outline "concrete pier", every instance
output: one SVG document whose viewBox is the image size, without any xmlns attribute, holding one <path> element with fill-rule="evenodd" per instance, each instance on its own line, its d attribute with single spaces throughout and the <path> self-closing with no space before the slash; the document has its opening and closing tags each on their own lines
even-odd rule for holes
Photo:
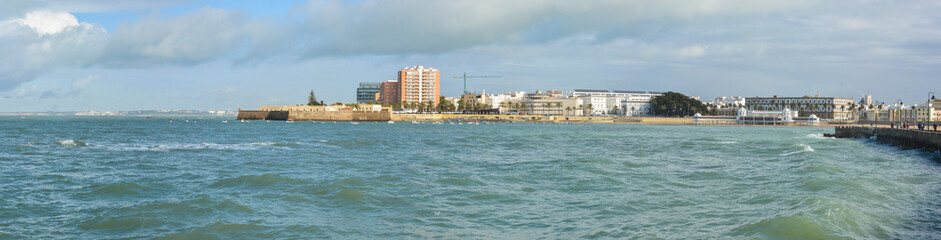
<svg viewBox="0 0 941 240">
<path fill-rule="evenodd" d="M 941 150 L 941 132 L 912 129 L 895 129 L 891 128 L 861 127 L 839 126 L 835 128 L 835 132 L 832 136 L 838 138 L 873 138 L 878 142 L 890 144 L 902 147 L 908 149 L 916 149 L 923 148 L 929 151 L 937 151 Z"/>
</svg>

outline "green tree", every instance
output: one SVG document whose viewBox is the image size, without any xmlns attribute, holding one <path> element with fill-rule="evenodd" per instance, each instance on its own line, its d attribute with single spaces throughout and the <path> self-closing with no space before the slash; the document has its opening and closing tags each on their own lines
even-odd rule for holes
<svg viewBox="0 0 941 240">
<path fill-rule="evenodd" d="M 307 106 L 316 106 L 323 105 L 322 102 L 318 102 L 314 92 L 312 89 L 309 94 Z"/>
<path fill-rule="evenodd" d="M 682 117 L 692 115 L 696 113 L 707 114 L 704 104 L 700 101 L 692 98 L 680 93 L 672 92 L 667 92 L 660 96 L 654 97 L 650 102 L 650 106 L 649 114 L 655 116 Z"/>
</svg>

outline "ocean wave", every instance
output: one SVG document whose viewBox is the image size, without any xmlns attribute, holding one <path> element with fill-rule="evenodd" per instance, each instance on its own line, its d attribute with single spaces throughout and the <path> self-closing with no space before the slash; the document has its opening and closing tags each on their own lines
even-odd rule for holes
<svg viewBox="0 0 941 240">
<path fill-rule="evenodd" d="M 66 139 L 68 140 L 64 140 L 57 142 L 60 145 L 70 147 L 79 147 L 88 146 L 89 144 L 84 142 L 71 139 Z"/>
<path fill-rule="evenodd" d="M 805 144 L 798 144 L 794 146 L 800 149 L 792 151 L 791 151 L 780 154 L 780 156 L 788 156 L 796 154 L 798 154 L 806 152 L 812 152 L 816 151 L 810 146 Z"/>
<path fill-rule="evenodd" d="M 299 180 L 282 176 L 278 174 L 265 174 L 261 175 L 248 175 L 224 179 L 218 181 L 211 185 L 211 187 L 266 187 L 270 187 L 274 186 L 296 184 L 302 181 Z"/>
<path fill-rule="evenodd" d="M 117 182 L 119 183 L 99 184 L 95 184 L 84 188 L 89 192 L 86 194 L 93 196 L 137 196 L 151 192 L 158 191 L 159 189 L 149 185 L 143 185 L 131 182 Z"/>
<path fill-rule="evenodd" d="M 799 215 L 784 216 L 765 219 L 758 222 L 743 226 L 733 230 L 732 234 L 746 238 L 770 238 L 793 239 L 823 239 L 834 236 L 836 232 L 819 223 L 808 217 Z"/>
<path fill-rule="evenodd" d="M 187 150 L 259 150 L 265 148 L 288 148 L 300 145 L 300 143 L 288 143 L 266 142 L 236 143 L 229 143 L 225 144 L 204 142 L 202 143 L 184 143 L 162 144 L 116 144 L 112 145 L 98 144 L 94 145 L 99 148 L 115 151 L 164 151 Z"/>
<path fill-rule="evenodd" d="M 835 139 L 832 137 L 825 137 L 823 133 L 811 133 L 813 134 L 809 134 L 805 135 L 806 138 L 823 139 Z"/>
</svg>

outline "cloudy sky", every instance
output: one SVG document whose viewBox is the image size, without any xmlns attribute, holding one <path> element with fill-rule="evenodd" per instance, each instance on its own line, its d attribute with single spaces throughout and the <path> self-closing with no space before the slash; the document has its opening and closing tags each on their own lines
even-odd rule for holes
<svg viewBox="0 0 941 240">
<path fill-rule="evenodd" d="M 880 101 L 924 102 L 931 91 L 941 90 L 941 1 L 929 1 L 675 0 L 635 1 L 626 0 L 572 1 L 521 0 L 385 1 L 208 1 L 188 0 L 166 1 L 101 0 L 44 1 L 0 0 L 0 108 L 0 112 L 38 111 L 255 108 L 262 105 L 304 103 L 310 89 L 326 102 L 353 102 L 357 82 L 392 80 L 398 68 L 421 65 L 442 70 L 442 95 L 457 96 L 462 90 L 462 81 L 450 77 L 463 74 L 504 76 L 468 82 L 469 89 L 489 93 L 554 89 L 570 91 L 575 88 L 676 91 L 705 98 L 721 96 L 797 96 L 817 94 L 857 99 L 868 92 Z"/>
</svg>

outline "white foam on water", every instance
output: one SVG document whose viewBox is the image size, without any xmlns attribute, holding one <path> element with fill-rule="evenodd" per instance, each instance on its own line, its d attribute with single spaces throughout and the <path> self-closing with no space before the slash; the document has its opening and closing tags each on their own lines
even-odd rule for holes
<svg viewBox="0 0 941 240">
<path fill-rule="evenodd" d="M 795 146 L 800 147 L 801 147 L 801 149 L 793 151 L 787 152 L 780 154 L 780 156 L 788 156 L 801 153 L 808 152 L 812 152 L 816 151 L 810 146 L 805 144 L 798 144 Z"/>
<path fill-rule="evenodd" d="M 288 148 L 284 146 L 277 146 L 279 143 L 271 142 L 262 142 L 240 143 L 225 144 L 202 142 L 204 143 L 185 143 L 163 144 L 125 144 L 103 145 L 96 145 L 96 147 L 114 151 L 160 151 L 183 150 L 259 150 L 265 148 Z"/>
<path fill-rule="evenodd" d="M 60 145 L 70 147 L 86 146 L 89 144 L 80 141 L 76 141 L 72 139 L 66 139 L 68 140 L 64 140 L 57 142 Z"/>
<path fill-rule="evenodd" d="M 823 133 L 811 133 L 813 134 L 809 134 L 805 135 L 806 138 L 823 139 L 835 139 L 832 137 L 825 137 Z"/>
<path fill-rule="evenodd" d="M 716 143 L 720 144 L 736 144 L 739 142 L 731 141 L 720 141 Z"/>
</svg>

